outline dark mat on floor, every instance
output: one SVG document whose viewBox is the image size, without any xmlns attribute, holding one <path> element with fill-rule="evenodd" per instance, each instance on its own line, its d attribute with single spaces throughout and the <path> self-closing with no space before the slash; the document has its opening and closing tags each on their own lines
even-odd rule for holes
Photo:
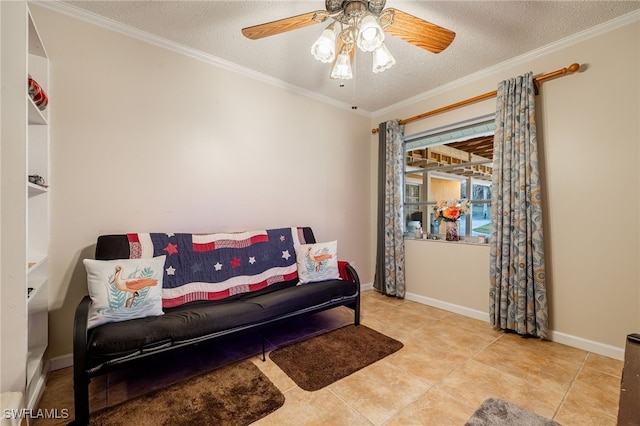
<svg viewBox="0 0 640 426">
<path fill-rule="evenodd" d="M 281 407 L 285 400 L 284 396 L 256 365 L 249 361 L 240 361 L 170 386 L 101 410 L 91 416 L 90 424 L 97 426 L 135 425 L 140 426 L 147 425 L 151 426 L 164 425 L 178 426 L 183 425 L 248 425 Z"/>
<path fill-rule="evenodd" d="M 272 351 L 269 356 L 300 388 L 309 391 L 318 390 L 367 366 L 397 351 L 403 347 L 403 343 L 362 325 L 349 325 Z"/>
</svg>

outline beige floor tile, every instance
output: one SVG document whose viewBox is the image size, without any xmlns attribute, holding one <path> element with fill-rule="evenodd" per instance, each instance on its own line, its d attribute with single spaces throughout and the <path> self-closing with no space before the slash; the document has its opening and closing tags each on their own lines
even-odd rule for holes
<svg viewBox="0 0 640 426">
<path fill-rule="evenodd" d="M 392 297 L 384 295 L 374 290 L 372 291 L 368 291 L 362 293 L 364 300 L 369 301 L 373 300 L 385 303 L 391 305 L 403 305 L 410 301 L 404 299 L 400 299 L 396 297 Z"/>
<path fill-rule="evenodd" d="M 338 398 L 326 388 L 315 392 L 308 392 L 295 387 L 285 393 L 285 403 L 281 408 L 254 423 L 257 426 L 280 426 L 285 425 L 300 426 L 355 425 L 353 426 L 363 425 L 370 426 L 371 424 L 361 415 Z"/>
<path fill-rule="evenodd" d="M 395 310 L 398 306 L 395 304 L 393 304 L 379 300 L 374 299 L 368 300 L 363 299 L 362 302 L 361 307 L 363 314 L 376 314 L 386 310 Z"/>
<path fill-rule="evenodd" d="M 251 360 L 276 386 L 283 393 L 297 386 L 294 381 L 271 360 L 267 354 L 266 361 L 262 361 L 261 357 L 256 357 Z"/>
<path fill-rule="evenodd" d="M 362 312 L 362 319 L 367 320 L 372 320 L 372 319 L 385 322 L 390 321 L 396 322 L 402 320 L 403 316 L 416 314 L 411 310 L 403 307 L 407 301 L 397 302 L 392 303 L 375 299 L 371 299 L 369 300 L 363 300 L 361 308 Z"/>
<path fill-rule="evenodd" d="M 416 312 L 413 309 L 409 310 L 402 308 L 398 311 L 400 312 L 395 317 L 396 322 L 409 325 L 413 327 L 413 329 L 418 329 L 428 325 L 434 324 L 441 320 L 435 315 L 425 315 L 421 313 Z"/>
<path fill-rule="evenodd" d="M 407 301 L 406 305 L 402 305 L 404 309 L 410 310 L 416 314 L 425 317 L 429 317 L 435 319 L 440 319 L 447 318 L 450 316 L 456 316 L 456 314 L 437 308 L 427 305 L 416 302 L 411 301 Z"/>
<path fill-rule="evenodd" d="M 424 337 L 412 335 L 407 340 L 401 350 L 389 356 L 389 362 L 422 379 L 428 383 L 434 385 L 460 366 L 469 359 L 467 356 L 444 350 L 430 346 L 424 342 Z"/>
<path fill-rule="evenodd" d="M 515 343 L 511 340 L 499 339 L 477 354 L 472 359 L 526 380 L 531 384 L 543 386 L 552 386 L 560 392 L 566 392 L 582 367 L 581 364 L 567 361 L 555 355 L 542 352 Z M 534 345 L 540 341 L 534 341 Z"/>
<path fill-rule="evenodd" d="M 408 312 L 400 307 L 386 304 L 380 304 L 380 306 L 373 309 L 367 307 L 363 310 L 366 316 L 370 317 L 373 316 L 376 320 L 383 321 L 399 321 L 405 316 L 411 314 L 411 312 Z"/>
<path fill-rule="evenodd" d="M 620 378 L 588 368 L 584 368 L 579 374 L 566 396 L 565 403 L 569 409 L 583 410 L 586 412 L 598 414 L 605 416 L 617 417 L 620 389 Z"/>
<path fill-rule="evenodd" d="M 587 351 L 562 344 L 534 337 L 525 337 L 512 333 L 502 333 L 501 339 L 509 340 L 528 348 L 547 354 L 556 356 L 570 362 L 582 363 L 586 360 L 588 353 Z"/>
<path fill-rule="evenodd" d="M 497 337 L 470 332 L 469 330 L 456 327 L 449 326 L 446 319 L 421 327 L 415 334 L 423 334 L 425 341 L 428 345 L 441 350 L 456 353 L 461 355 L 470 356 L 485 348 L 494 341 Z"/>
<path fill-rule="evenodd" d="M 618 378 L 621 379 L 622 375 L 622 371 L 624 363 L 623 361 L 614 359 L 596 354 L 589 353 L 585 362 L 585 368 L 589 368 L 598 371 L 609 374 Z"/>
<path fill-rule="evenodd" d="M 508 401 L 548 418 L 552 418 L 559 407 L 565 393 L 549 386 L 535 386 L 525 379 L 517 377 L 503 371 L 474 360 L 470 360 L 461 367 L 443 379 L 443 381 L 436 386 L 449 394 L 464 399 L 468 404 L 478 407 L 486 399 L 490 397 L 497 397 Z"/>
<path fill-rule="evenodd" d="M 477 408 L 470 405 L 459 398 L 453 397 L 436 388 L 432 388 L 423 395 L 417 400 L 411 403 L 384 425 L 387 426 L 405 426 L 412 425 L 419 426 L 423 425 L 438 426 L 463 425 L 473 414 Z"/>
<path fill-rule="evenodd" d="M 361 301 L 362 307 L 379 306 L 377 307 L 389 305 L 390 304 L 386 303 L 383 296 L 379 295 L 375 292 L 370 291 L 366 291 L 361 293 Z"/>
<path fill-rule="evenodd" d="M 375 290 L 366 290 L 368 291 L 363 291 L 361 294 L 361 300 L 367 302 L 378 302 L 384 300 L 382 299 L 387 299 L 387 296 L 385 296 L 381 294 Z"/>
<path fill-rule="evenodd" d="M 591 407 L 591 406 L 582 404 L 580 400 L 576 398 L 571 398 L 564 401 L 554 419 L 554 420 L 564 426 L 616 426 L 617 422 L 617 416 L 611 416 Z"/>
<path fill-rule="evenodd" d="M 371 316 L 367 317 L 365 322 L 377 330 L 389 335 L 391 337 L 403 339 L 415 331 L 424 327 L 437 323 L 438 319 L 428 316 L 420 315 L 410 310 L 408 311 L 403 309 L 393 308 L 391 309 L 383 310 L 381 315 Z"/>
<path fill-rule="evenodd" d="M 381 425 L 410 403 L 416 400 L 430 388 L 429 384 L 390 362 L 388 357 L 328 386 L 328 389 L 343 401 L 362 415 L 374 425 Z"/>
<path fill-rule="evenodd" d="M 503 333 L 502 331 L 494 330 L 489 322 L 476 319 L 457 314 L 451 314 L 443 319 L 448 325 L 467 330 L 471 332 L 480 334 L 495 338 L 500 337 Z"/>
<path fill-rule="evenodd" d="M 409 323 L 401 323 L 389 321 L 385 321 L 373 318 L 367 317 L 362 322 L 362 324 L 377 331 L 404 343 L 415 330 L 414 326 Z"/>
</svg>

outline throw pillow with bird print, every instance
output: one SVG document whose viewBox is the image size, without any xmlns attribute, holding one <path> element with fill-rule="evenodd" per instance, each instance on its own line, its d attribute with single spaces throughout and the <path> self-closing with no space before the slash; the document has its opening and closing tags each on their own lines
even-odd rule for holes
<svg viewBox="0 0 640 426">
<path fill-rule="evenodd" d="M 330 241 L 332 242 L 299 245 L 295 246 L 299 280 L 300 284 L 327 280 L 332 279 L 339 279 L 338 261 L 337 254 L 337 241 Z"/>
<path fill-rule="evenodd" d="M 152 258 L 134 259 L 120 259 L 105 261 L 90 259 L 83 260 L 87 273 L 88 290 L 92 301 L 89 311 L 88 328 L 92 328 L 104 323 L 115 322 L 144 317 L 162 315 L 162 280 L 164 273 L 165 255 Z"/>
</svg>

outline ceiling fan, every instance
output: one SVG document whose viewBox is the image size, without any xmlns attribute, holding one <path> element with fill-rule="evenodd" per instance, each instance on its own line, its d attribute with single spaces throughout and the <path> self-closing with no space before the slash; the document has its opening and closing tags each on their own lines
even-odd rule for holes
<svg viewBox="0 0 640 426">
<path fill-rule="evenodd" d="M 418 47 L 437 54 L 447 48 L 456 36 L 454 32 L 414 16 L 393 8 L 384 9 L 386 0 L 325 0 L 325 10 L 311 12 L 241 29 L 244 36 L 254 40 L 310 26 L 330 20 L 329 24 L 311 48 L 312 55 L 321 62 L 332 63 L 331 79 L 352 79 L 351 64 L 355 55 L 355 46 L 366 52 L 373 52 L 373 72 L 384 71 L 395 64 L 395 60 L 384 44 L 385 33 L 399 38 Z"/>
</svg>

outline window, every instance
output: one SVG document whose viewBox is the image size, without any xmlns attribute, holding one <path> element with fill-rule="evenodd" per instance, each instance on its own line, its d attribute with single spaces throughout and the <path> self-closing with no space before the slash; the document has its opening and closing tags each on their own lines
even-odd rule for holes
<svg viewBox="0 0 640 426">
<path fill-rule="evenodd" d="M 444 234 L 444 226 L 433 219 L 432 209 L 438 200 L 449 199 L 466 199 L 470 201 L 470 212 L 462 216 L 460 222 L 460 234 L 467 236 L 488 235 L 490 231 L 492 167 L 494 122 L 492 116 L 485 116 L 475 120 L 434 130 L 426 133 L 405 138 L 405 179 L 404 210 L 407 224 L 411 221 L 420 221 L 424 232 L 432 234 Z"/>
</svg>

